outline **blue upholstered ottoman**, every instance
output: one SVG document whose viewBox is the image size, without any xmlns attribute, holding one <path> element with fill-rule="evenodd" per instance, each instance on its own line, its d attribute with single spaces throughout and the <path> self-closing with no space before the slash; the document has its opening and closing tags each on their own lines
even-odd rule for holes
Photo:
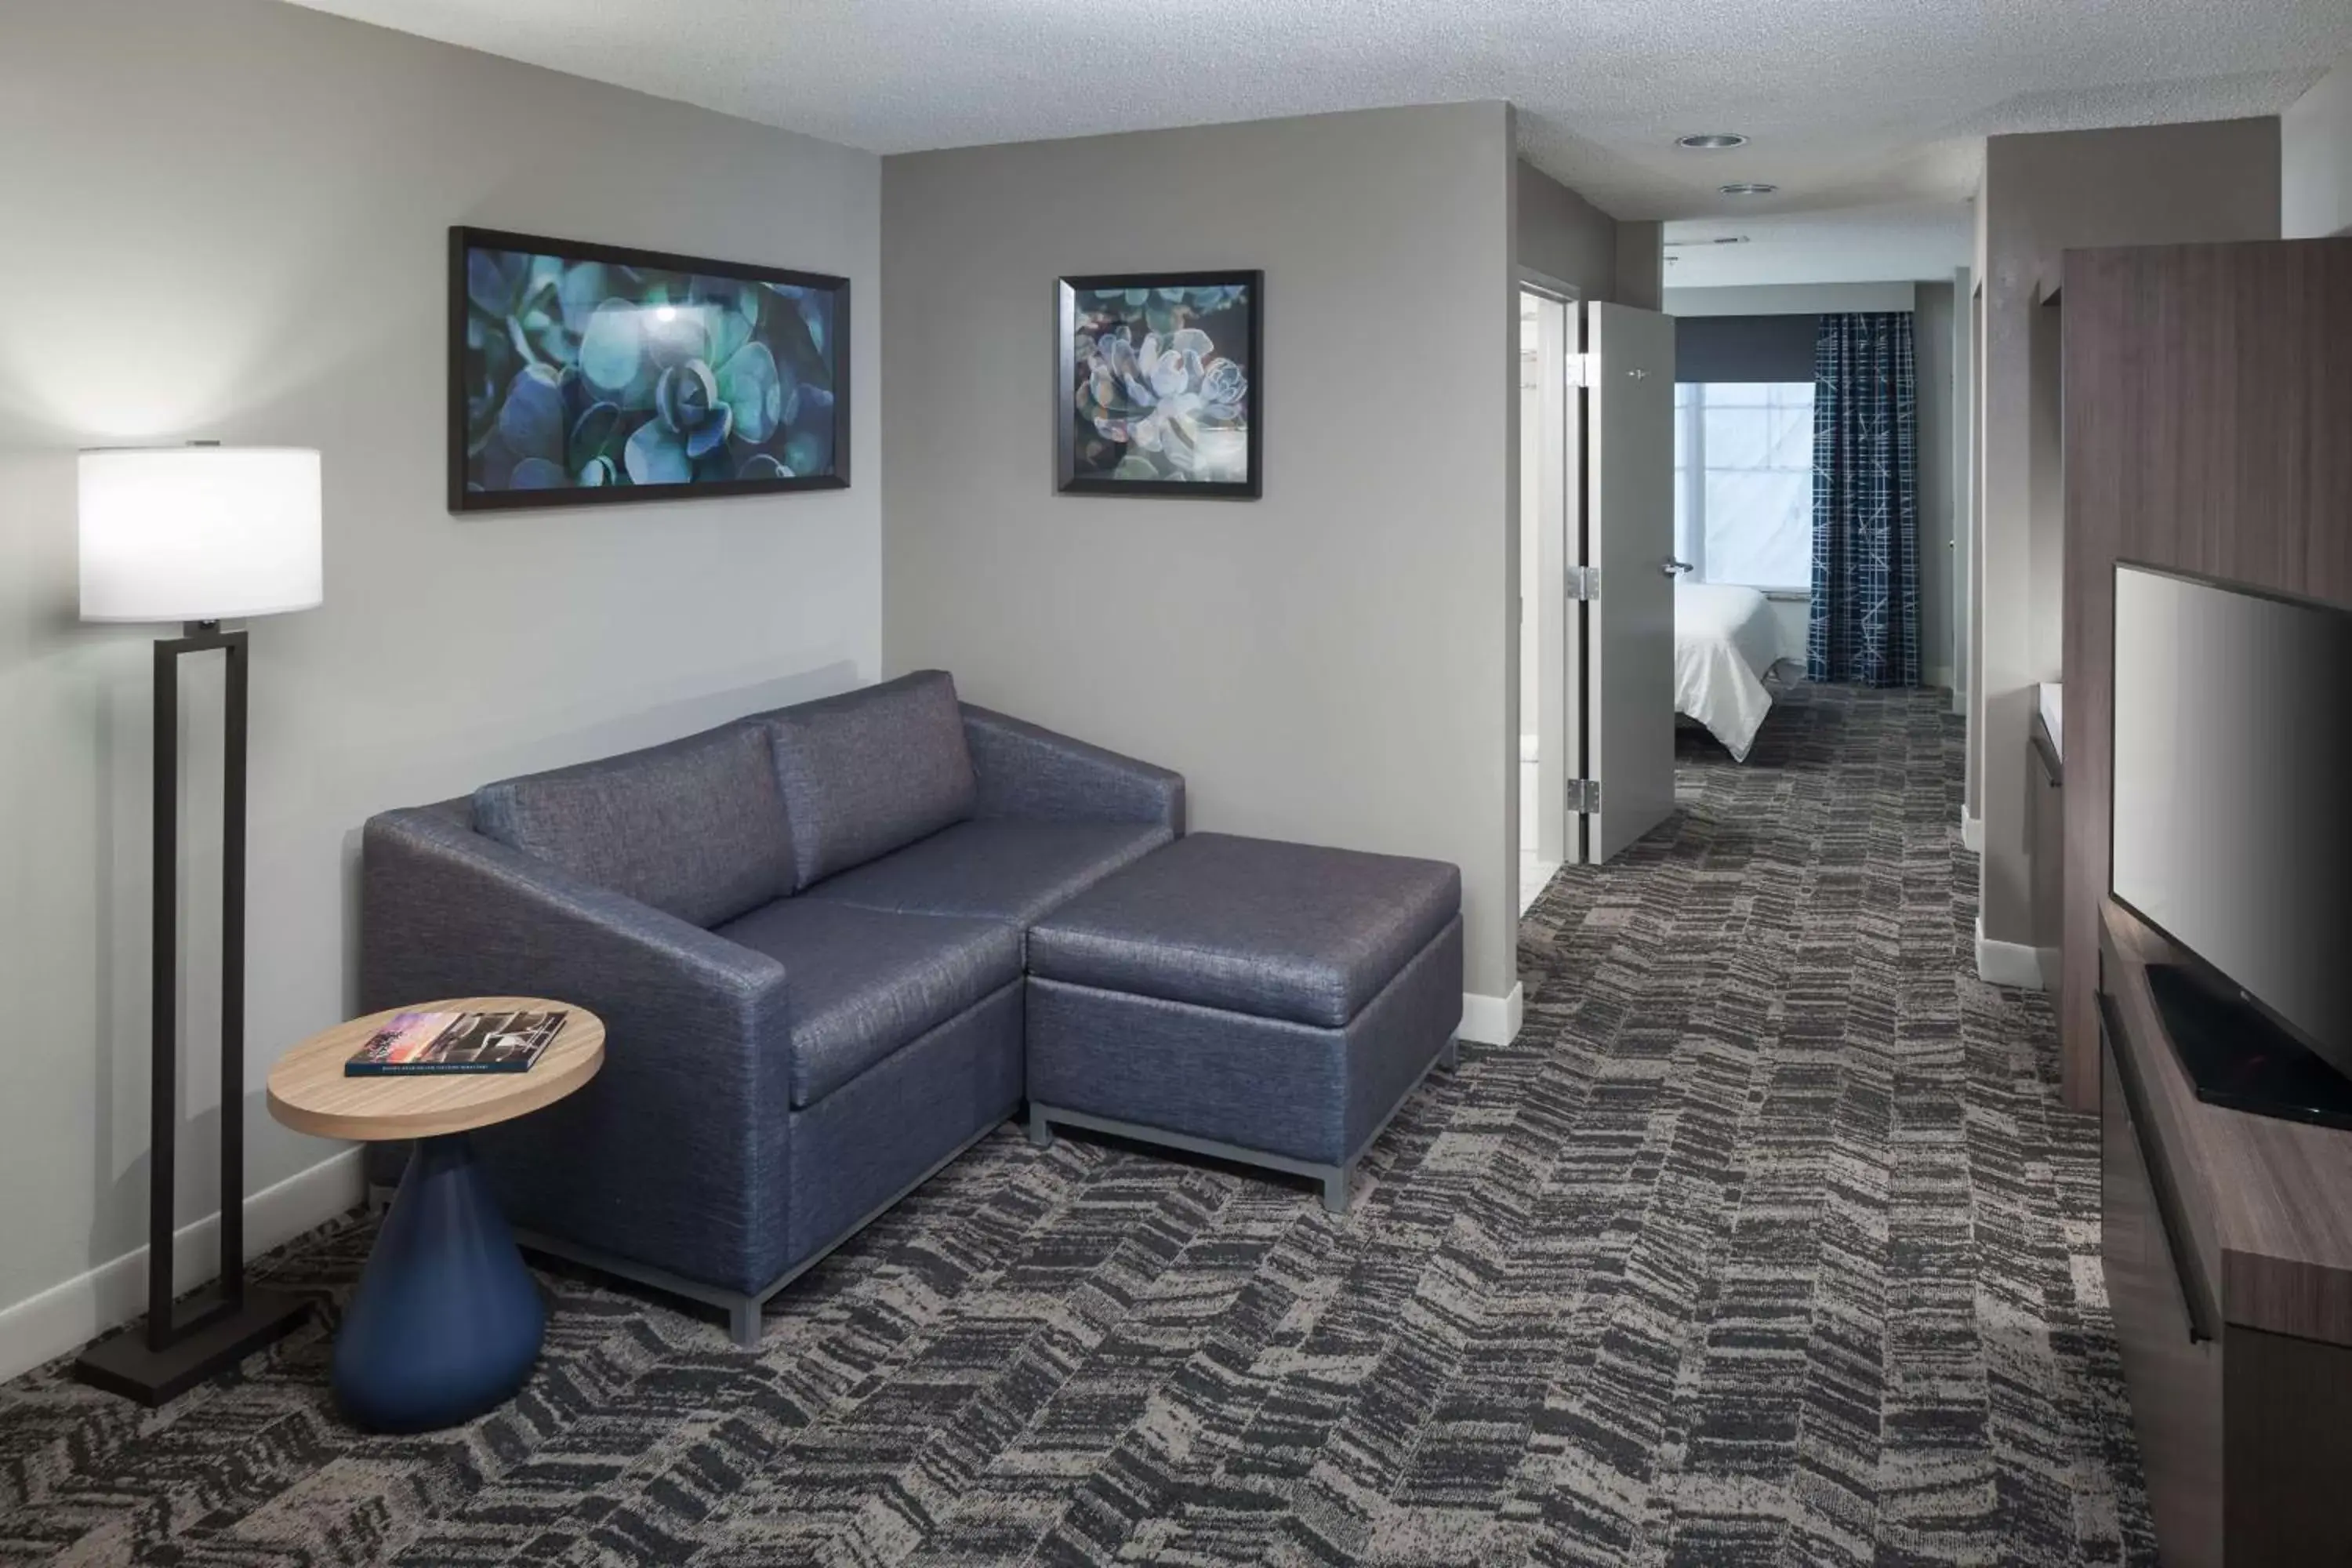
<svg viewBox="0 0 2352 1568">
<path fill-rule="evenodd" d="M 1029 931 L 1026 1039 L 1030 1136 L 1044 1147 L 1059 1122 L 1313 1176 L 1322 1182 L 1327 1208 L 1345 1213 L 1354 1165 L 1433 1064 L 1453 1064 L 1464 992 L 1459 869 L 1445 863 L 1199 833 L 1150 854 L 1036 923 Z"/>
</svg>

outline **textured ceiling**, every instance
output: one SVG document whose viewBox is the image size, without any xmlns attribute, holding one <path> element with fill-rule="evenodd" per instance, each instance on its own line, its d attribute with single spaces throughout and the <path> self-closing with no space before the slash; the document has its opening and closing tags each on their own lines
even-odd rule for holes
<svg viewBox="0 0 2352 1568">
<path fill-rule="evenodd" d="M 1973 189 L 1983 134 L 2274 113 L 2352 46 L 2351 0 L 302 0 L 300 4 L 886 153 L 1429 101 L 1507 98 L 1519 107 L 1523 150 L 1532 162 L 1621 218 L 1669 218 L 1958 203 Z M 1696 155 L 1671 146 L 1677 133 L 1744 131 L 1755 143 L 1736 152 Z M 1743 205 L 1714 194 L 1727 180 L 1774 181 L 1781 194 Z"/>
</svg>

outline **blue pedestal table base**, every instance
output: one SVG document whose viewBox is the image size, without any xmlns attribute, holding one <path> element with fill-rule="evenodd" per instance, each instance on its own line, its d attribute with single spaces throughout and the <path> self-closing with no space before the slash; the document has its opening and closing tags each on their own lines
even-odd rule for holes
<svg viewBox="0 0 2352 1568">
<path fill-rule="evenodd" d="M 542 1342 L 547 1310 L 537 1282 L 523 1264 L 511 1233 L 462 1134 L 419 1141 L 341 1322 L 332 1355 L 331 1384 L 338 1403 L 352 1422 L 373 1432 L 417 1432 L 457 1425 L 499 1405 L 526 1381 Z"/>
</svg>

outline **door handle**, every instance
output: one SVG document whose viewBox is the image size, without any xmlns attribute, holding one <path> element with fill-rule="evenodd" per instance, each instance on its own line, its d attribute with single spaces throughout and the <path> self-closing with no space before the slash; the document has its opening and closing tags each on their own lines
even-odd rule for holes
<svg viewBox="0 0 2352 1568">
<path fill-rule="evenodd" d="M 1693 563 L 1669 558 L 1661 563 L 1660 569 L 1663 574 L 1670 577 L 1695 570 Z"/>
</svg>

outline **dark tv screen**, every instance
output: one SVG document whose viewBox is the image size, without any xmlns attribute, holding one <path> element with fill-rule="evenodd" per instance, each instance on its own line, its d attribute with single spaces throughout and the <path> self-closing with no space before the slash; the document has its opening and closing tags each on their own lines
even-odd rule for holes
<svg viewBox="0 0 2352 1568">
<path fill-rule="evenodd" d="M 2116 577 L 2112 894 L 2341 1072 L 2352 1069 L 2352 612 L 2154 569 L 2119 564 Z"/>
</svg>

